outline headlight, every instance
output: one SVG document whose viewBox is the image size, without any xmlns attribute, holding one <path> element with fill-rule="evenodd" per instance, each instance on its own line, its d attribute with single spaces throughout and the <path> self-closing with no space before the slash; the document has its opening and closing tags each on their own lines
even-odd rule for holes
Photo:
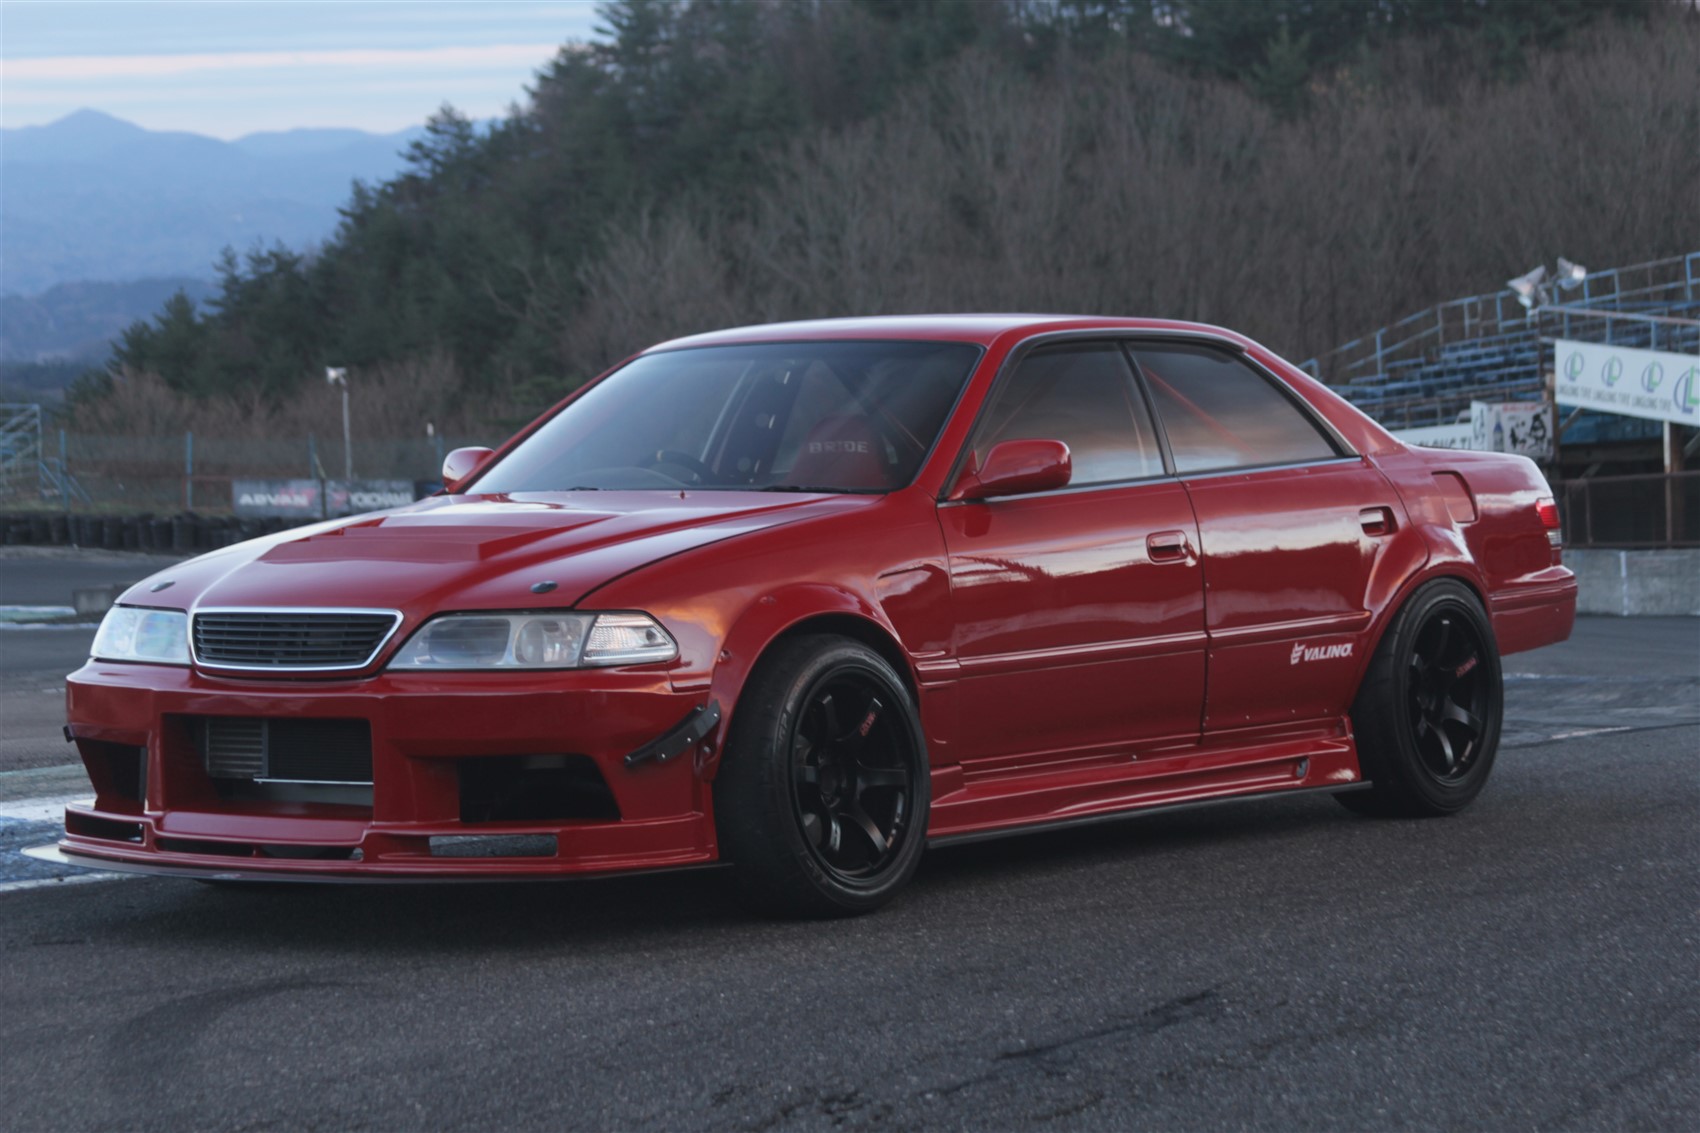
<svg viewBox="0 0 1700 1133">
<path fill-rule="evenodd" d="M 675 642 L 654 619 L 642 613 L 571 613 L 525 614 L 449 614 L 432 619 L 405 644 L 388 666 L 393 669 L 461 670 L 470 669 L 563 669 L 670 661 L 678 655 Z"/>
<path fill-rule="evenodd" d="M 115 606 L 105 615 L 91 647 L 91 658 L 110 661 L 135 661 L 185 665 L 189 663 L 187 638 L 188 618 L 184 611 Z"/>
</svg>

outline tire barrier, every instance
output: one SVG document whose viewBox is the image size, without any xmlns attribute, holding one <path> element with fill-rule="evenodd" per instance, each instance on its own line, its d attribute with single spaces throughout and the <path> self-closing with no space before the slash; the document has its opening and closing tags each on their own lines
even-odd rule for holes
<svg viewBox="0 0 1700 1133">
<path fill-rule="evenodd" d="M 0 514 L 0 545 L 70 546 L 160 554 L 192 555 L 317 521 L 275 517 L 206 516 L 187 512 L 169 516 L 141 515 L 113 516 L 22 514 Z"/>
</svg>

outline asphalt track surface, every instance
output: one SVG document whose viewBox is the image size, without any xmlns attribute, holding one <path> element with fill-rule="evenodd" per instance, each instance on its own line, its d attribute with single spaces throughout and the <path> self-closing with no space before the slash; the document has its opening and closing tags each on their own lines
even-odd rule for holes
<svg viewBox="0 0 1700 1133">
<path fill-rule="evenodd" d="M 1318 797 L 1249 803 L 931 853 L 905 895 L 881 914 L 844 923 L 781 923 L 742 914 L 715 872 L 584 883 L 491 886 L 225 889 L 166 879 L 124 879 L 0 892 L 0 1129 L 827 1128 L 1279 1128 L 1696 1129 L 1700 1111 L 1700 621 L 1584 621 L 1571 644 L 1509 660 L 1507 737 L 1489 790 L 1461 817 L 1424 821 L 1363 820 Z"/>
</svg>

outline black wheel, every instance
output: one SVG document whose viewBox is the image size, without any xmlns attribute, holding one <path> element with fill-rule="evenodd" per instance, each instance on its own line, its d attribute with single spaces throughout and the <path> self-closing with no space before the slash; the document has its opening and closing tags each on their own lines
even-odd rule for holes
<svg viewBox="0 0 1700 1133">
<path fill-rule="evenodd" d="M 715 786 L 715 809 L 722 854 L 732 862 L 740 891 L 761 908 L 790 915 L 836 916 L 866 913 L 886 903 L 913 872 L 923 849 L 930 797 L 925 746 L 915 706 L 902 679 L 880 655 L 859 642 L 835 636 L 812 636 L 783 641 L 761 659 L 741 698 Z"/>
<path fill-rule="evenodd" d="M 1371 662 L 1351 713 L 1363 772 L 1374 787 L 1337 796 L 1343 804 L 1360 813 L 1424 816 L 1452 814 L 1466 807 L 1484 787 L 1496 755 L 1503 713 L 1501 662 L 1490 622 L 1475 595 L 1463 584 L 1444 579 L 1425 586 L 1409 599 L 1389 628 Z"/>
</svg>

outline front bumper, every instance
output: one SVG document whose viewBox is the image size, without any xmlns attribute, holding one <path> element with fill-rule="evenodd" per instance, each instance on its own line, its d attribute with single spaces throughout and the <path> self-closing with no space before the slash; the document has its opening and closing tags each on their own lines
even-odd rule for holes
<svg viewBox="0 0 1700 1133">
<path fill-rule="evenodd" d="M 347 681 L 230 680 L 183 668 L 92 661 L 68 678 L 68 727 L 97 793 L 93 805 L 68 807 L 61 850 L 73 864 L 190 875 L 321 879 L 529 878 L 676 868 L 716 860 L 710 792 L 693 757 L 626 765 L 624 756 L 662 736 L 703 705 L 703 695 L 674 692 L 664 672 L 638 669 L 535 673 L 387 674 Z M 237 794 L 208 772 L 194 734 L 195 721 L 207 717 L 367 721 L 371 738 L 371 789 L 257 786 Z M 472 776 L 485 783 L 496 768 L 565 759 L 599 776 L 606 791 L 594 815 L 531 798 L 518 819 L 498 812 L 469 814 L 464 789 Z"/>
</svg>

